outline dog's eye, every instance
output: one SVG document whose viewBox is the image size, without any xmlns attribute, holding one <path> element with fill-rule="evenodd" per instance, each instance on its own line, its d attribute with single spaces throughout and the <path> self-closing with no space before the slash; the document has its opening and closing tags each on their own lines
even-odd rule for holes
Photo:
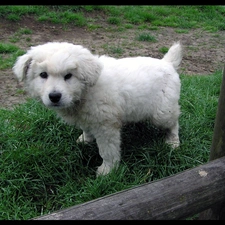
<svg viewBox="0 0 225 225">
<path fill-rule="evenodd" d="M 49 76 L 48 75 L 46 72 L 42 72 L 41 74 L 40 72 L 40 77 L 44 79 L 45 79 Z"/>
<path fill-rule="evenodd" d="M 67 80 L 71 78 L 72 76 L 72 74 L 70 73 L 64 76 L 64 80 Z"/>
</svg>

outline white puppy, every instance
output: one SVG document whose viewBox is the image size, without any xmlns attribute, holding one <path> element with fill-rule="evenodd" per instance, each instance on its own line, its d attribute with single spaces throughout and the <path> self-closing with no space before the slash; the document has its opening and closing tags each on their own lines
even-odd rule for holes
<svg viewBox="0 0 225 225">
<path fill-rule="evenodd" d="M 79 45 L 63 42 L 52 42 L 33 47 L 25 54 L 18 58 L 13 68 L 14 73 L 20 81 L 24 80 L 26 89 L 32 96 L 41 100 L 45 106 L 56 111 L 59 116 L 69 124 L 78 126 L 83 130 L 83 134 L 78 138 L 78 142 L 90 142 L 96 139 L 100 155 L 103 160 L 102 166 L 98 167 L 97 174 L 108 174 L 119 162 L 121 158 L 120 150 L 121 138 L 120 130 L 123 122 L 136 122 L 146 120 L 151 120 L 152 124 L 160 128 L 169 130 L 165 141 L 174 147 L 179 147 L 179 139 L 178 132 L 179 126 L 178 122 L 180 111 L 179 107 L 180 87 L 180 81 L 178 73 L 176 71 L 182 59 L 182 48 L 179 42 L 173 45 L 162 59 L 157 59 L 149 57 L 139 57 L 116 59 L 106 56 L 95 56 L 87 49 Z"/>
</svg>

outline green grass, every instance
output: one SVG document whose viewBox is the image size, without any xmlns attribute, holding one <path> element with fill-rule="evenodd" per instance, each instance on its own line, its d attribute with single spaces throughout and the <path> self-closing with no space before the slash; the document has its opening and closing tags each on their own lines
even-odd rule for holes
<svg viewBox="0 0 225 225">
<path fill-rule="evenodd" d="M 11 44 L 1 43 L 0 44 L 0 54 L 5 53 L 12 53 L 18 50 L 19 48 L 16 46 Z"/>
<path fill-rule="evenodd" d="M 164 46 L 160 48 L 159 51 L 164 54 L 166 54 L 168 52 L 169 48 Z"/>
<path fill-rule="evenodd" d="M 178 29 L 174 31 L 177 33 L 186 33 L 190 32 L 186 29 Z"/>
<path fill-rule="evenodd" d="M 66 24 L 70 23 L 77 26 L 82 26 L 87 25 L 86 18 L 81 14 L 83 13 L 76 13 L 67 11 L 63 12 L 56 12 L 52 11 L 54 12 L 49 12 L 40 16 L 38 19 L 38 21 L 43 21 L 41 22 L 49 21 L 53 23 Z"/>
<path fill-rule="evenodd" d="M 4 18 L 13 21 L 18 21 L 27 15 L 33 15 L 37 21 L 48 21 L 54 23 L 69 24 L 73 24 L 77 26 L 90 26 L 88 20 L 92 16 L 87 13 L 97 11 L 97 15 L 101 11 L 105 16 L 106 21 L 110 24 L 113 24 L 119 26 L 127 26 L 127 24 L 136 25 L 141 25 L 146 22 L 151 27 L 155 28 L 162 26 L 168 26 L 183 30 L 194 28 L 201 28 L 208 31 L 213 32 L 220 30 L 225 30 L 225 7 L 217 5 L 191 6 L 141 6 L 114 6 L 104 5 L 100 6 L 88 5 L 84 6 L 80 5 L 64 5 L 42 6 L 35 5 L 21 6 L 4 6 L 0 6 L 0 18 Z M 96 23 L 98 23 L 97 19 Z"/>
<path fill-rule="evenodd" d="M 117 46 L 109 46 L 108 44 L 104 44 L 103 47 L 108 55 L 109 54 L 110 54 L 116 57 L 122 56 L 121 55 L 124 51 L 125 50 L 121 47 L 120 47 L 119 43 Z"/>
<path fill-rule="evenodd" d="M 27 34 L 32 34 L 32 30 L 31 30 L 27 28 L 21 28 L 18 33 L 22 35 L 22 34 L 29 35 Z"/>
<path fill-rule="evenodd" d="M 200 76 L 189 76 L 181 75 L 182 88 L 180 102 L 182 113 L 180 119 L 180 133 L 181 147 L 176 150 L 172 150 L 163 142 L 164 132 L 154 128 L 147 122 L 126 125 L 122 131 L 122 161 L 119 169 L 104 177 L 95 177 L 96 167 L 100 165 L 101 161 L 96 144 L 82 145 L 76 144 L 76 140 L 80 134 L 80 130 L 65 124 L 52 112 L 34 100 L 29 100 L 24 104 L 17 106 L 12 110 L 0 108 L 0 151 L 1 155 L 0 162 L 0 184 L 1 188 L 0 197 L 0 220 L 29 219 L 61 209 L 85 202 L 141 184 L 169 176 L 204 163 L 208 161 L 219 94 L 223 72 L 219 71 L 212 75 Z"/>
<path fill-rule="evenodd" d="M 21 55 L 25 53 L 24 51 L 20 49 L 16 46 L 12 44 L 6 43 L 4 43 L 0 42 L 0 69 L 4 69 L 11 68 L 15 62 L 16 58 Z"/>
<path fill-rule="evenodd" d="M 141 33 L 136 36 L 136 40 L 141 41 L 156 42 L 157 41 L 155 37 L 152 35 L 148 33 Z"/>
<path fill-rule="evenodd" d="M 144 23 L 149 23 L 153 26 L 166 26 L 178 28 L 183 29 L 198 28 L 202 28 L 206 30 L 214 32 L 218 30 L 224 30 L 225 18 L 224 19 L 225 8 L 222 6 L 119 6 L 105 6 L 104 9 L 107 12 L 109 16 L 116 12 L 116 16 L 129 23 L 132 24 L 140 25 Z"/>
<path fill-rule="evenodd" d="M 29 37 L 27 37 L 28 35 L 33 33 L 33 31 L 31 29 L 27 28 L 22 28 L 22 27 L 12 35 L 9 39 L 9 40 L 11 43 L 15 43 L 22 39 L 23 39 L 24 36 L 26 36 L 25 38 L 31 40 L 31 38 Z"/>
<path fill-rule="evenodd" d="M 109 17 L 107 20 L 108 23 L 116 25 L 119 25 L 121 22 L 120 18 L 114 17 Z"/>
</svg>

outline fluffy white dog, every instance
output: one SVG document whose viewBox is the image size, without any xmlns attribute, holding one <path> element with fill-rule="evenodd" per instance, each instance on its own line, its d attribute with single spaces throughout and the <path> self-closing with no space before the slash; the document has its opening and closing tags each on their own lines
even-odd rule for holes
<svg viewBox="0 0 225 225">
<path fill-rule="evenodd" d="M 56 111 L 59 116 L 66 122 L 72 125 L 76 125 L 83 130 L 83 134 L 79 137 L 77 141 L 92 142 L 95 138 L 99 149 L 99 153 L 103 160 L 102 164 L 97 170 L 97 175 L 102 174 L 107 174 L 120 162 L 121 156 L 120 151 L 121 137 L 120 130 L 123 122 L 134 122 L 146 120 L 151 120 L 152 124 L 160 128 L 168 130 L 166 141 L 174 148 L 179 146 L 179 134 L 178 136 L 179 125 L 178 121 L 180 112 L 179 102 L 180 92 L 180 78 L 176 71 L 182 59 L 182 48 L 179 42 L 173 45 L 162 59 L 157 59 L 149 57 L 137 57 L 117 59 L 106 56 L 95 56 L 87 49 L 79 45 L 63 42 L 51 42 L 45 44 L 32 47 L 22 56 L 18 58 L 13 68 L 14 73 L 20 81 L 24 80 L 26 89 L 32 96 L 41 100 L 45 106 Z"/>
</svg>

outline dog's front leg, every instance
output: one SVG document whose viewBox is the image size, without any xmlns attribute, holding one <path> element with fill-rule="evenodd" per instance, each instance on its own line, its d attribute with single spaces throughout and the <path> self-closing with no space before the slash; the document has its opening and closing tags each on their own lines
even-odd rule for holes
<svg viewBox="0 0 225 225">
<path fill-rule="evenodd" d="M 101 136 L 97 136 L 96 139 L 97 144 L 99 149 L 99 153 L 103 160 L 102 164 L 97 170 L 97 176 L 101 175 L 105 175 L 109 173 L 113 168 L 117 168 L 119 164 L 121 156 L 120 153 L 120 130 L 114 129 L 115 130 L 110 129 L 101 134 Z"/>
</svg>

